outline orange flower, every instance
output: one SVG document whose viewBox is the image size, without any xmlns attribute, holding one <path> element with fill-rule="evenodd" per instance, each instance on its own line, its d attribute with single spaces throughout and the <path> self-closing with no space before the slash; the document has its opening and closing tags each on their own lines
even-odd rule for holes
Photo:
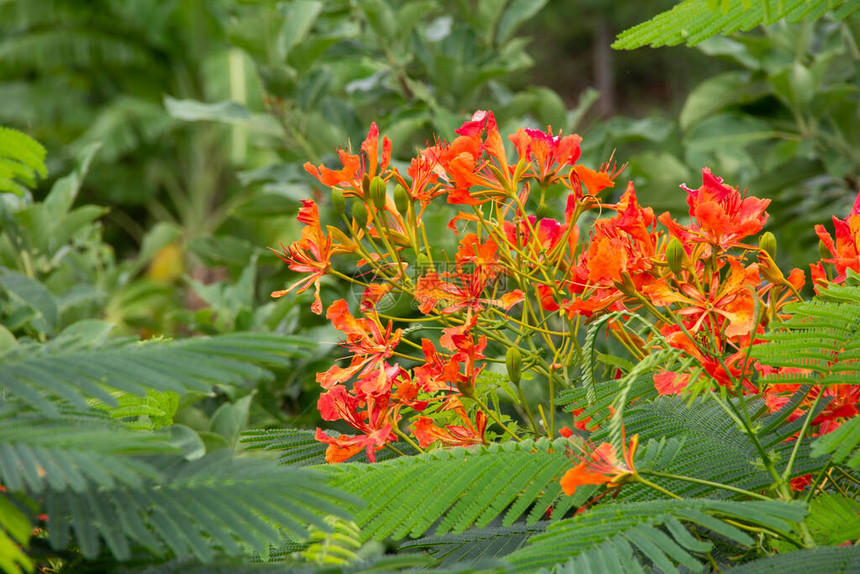
<svg viewBox="0 0 860 574">
<path fill-rule="evenodd" d="M 345 197 L 364 197 L 362 181 L 365 176 L 371 178 L 385 171 L 389 163 L 392 149 L 392 142 L 385 136 L 382 143 L 382 156 L 379 158 L 379 129 L 373 121 L 367 136 L 361 146 L 364 156 L 355 155 L 341 149 L 337 152 L 344 167 L 340 170 L 332 170 L 323 165 L 315 166 L 309 162 L 304 164 L 304 169 L 327 187 L 338 187 L 343 189 Z"/>
<path fill-rule="evenodd" d="M 294 271 L 311 274 L 292 285 L 287 289 L 272 292 L 271 296 L 277 298 L 285 295 L 296 289 L 297 294 L 306 291 L 312 284 L 315 288 L 315 298 L 311 310 L 319 316 L 322 312 L 322 303 L 320 297 L 320 281 L 329 268 L 332 255 L 345 250 L 342 245 L 333 243 L 332 238 L 321 231 L 318 209 L 316 203 L 311 200 L 302 200 L 303 205 L 299 210 L 297 219 L 306 225 L 302 230 L 302 237 L 287 248 L 282 246 L 281 252 L 269 248 Z"/>
<path fill-rule="evenodd" d="M 715 273 L 706 291 L 699 290 L 696 286 L 690 283 L 681 283 L 679 291 L 674 290 L 664 281 L 658 281 L 643 287 L 642 292 L 656 305 L 665 306 L 675 303 L 682 305 L 676 311 L 679 315 L 694 320 L 690 330 L 694 334 L 706 325 L 712 328 L 722 328 L 726 337 L 732 339 L 749 334 L 753 327 L 754 321 L 755 300 L 751 289 L 759 285 L 760 281 L 757 264 L 752 264 L 745 268 L 739 260 L 730 257 L 729 262 L 731 269 L 727 278 L 723 280 Z"/>
<path fill-rule="evenodd" d="M 466 447 L 485 443 L 484 434 L 487 424 L 487 416 L 481 411 L 477 411 L 473 425 L 459 399 L 452 397 L 441 410 L 453 410 L 463 422 L 462 426 L 449 424 L 442 428 L 435 425 L 433 419 L 426 417 L 420 417 L 412 425 L 412 432 L 419 442 L 420 447 L 425 448 L 437 441 L 448 447 L 459 446 Z"/>
<path fill-rule="evenodd" d="M 352 352 L 352 359 L 349 367 L 343 368 L 333 365 L 329 370 L 317 374 L 317 382 L 325 389 L 330 389 L 335 385 L 344 383 L 354 376 L 363 376 L 375 369 L 386 359 L 391 357 L 401 338 L 401 329 L 393 330 L 391 321 L 383 332 L 375 314 L 368 313 L 370 318 L 355 318 L 349 311 L 347 302 L 342 299 L 332 304 L 328 309 L 326 316 L 332 323 L 335 328 L 347 335 L 347 340 L 341 344 Z"/>
<path fill-rule="evenodd" d="M 558 135 L 553 135 L 551 125 L 546 132 L 532 129 L 519 129 L 515 134 L 508 136 L 515 146 L 521 161 L 534 161 L 536 165 L 536 176 L 542 185 L 548 185 L 558 179 L 559 169 L 566 165 L 573 165 L 579 158 L 581 153 L 580 146 L 582 139 L 579 135 L 573 134 L 562 137 L 560 131 Z"/>
<path fill-rule="evenodd" d="M 832 257 L 821 261 L 832 264 L 836 267 L 837 275 L 831 283 L 840 283 L 845 280 L 847 268 L 860 272 L 860 192 L 858 192 L 854 205 L 848 217 L 844 220 L 833 217 L 836 237 L 835 241 L 822 225 L 815 225 L 815 232 L 826 248 L 831 253 Z"/>
<path fill-rule="evenodd" d="M 723 179 L 714 175 L 708 168 L 703 168 L 703 184 L 696 191 L 681 185 L 688 193 L 689 216 L 697 222 L 691 227 L 681 226 L 672 221 L 668 213 L 660 215 L 660 221 L 669 228 L 671 233 L 683 242 L 707 242 L 726 249 L 740 244 L 741 240 L 760 231 L 769 217 L 765 211 L 771 200 L 752 197 L 743 197 L 737 189 L 723 183 Z"/>
<path fill-rule="evenodd" d="M 585 453 L 580 457 L 580 463 L 565 473 L 560 480 L 561 487 L 567 496 L 573 495 L 579 486 L 594 484 L 607 484 L 609 488 L 618 488 L 623 485 L 636 480 L 637 474 L 633 461 L 638 444 L 638 435 L 633 435 L 627 448 L 622 445 L 622 453 L 623 461 L 618 459 L 614 446 L 606 442 L 592 448 L 590 453 Z M 622 443 L 625 441 L 622 432 Z"/>
</svg>

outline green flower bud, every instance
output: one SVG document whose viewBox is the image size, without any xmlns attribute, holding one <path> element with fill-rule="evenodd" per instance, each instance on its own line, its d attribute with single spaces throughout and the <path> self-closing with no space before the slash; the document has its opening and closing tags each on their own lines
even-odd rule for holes
<svg viewBox="0 0 860 574">
<path fill-rule="evenodd" d="M 368 219 L 368 214 L 367 209 L 363 203 L 354 202 L 352 209 L 352 216 L 355 221 L 359 227 L 366 227 Z"/>
<path fill-rule="evenodd" d="M 821 259 L 829 258 L 833 256 L 824 242 L 820 240 L 818 246 L 818 251 Z"/>
<path fill-rule="evenodd" d="M 506 351 L 505 362 L 508 376 L 512 383 L 517 384 L 520 382 L 522 369 L 522 355 L 518 347 L 511 347 Z"/>
<path fill-rule="evenodd" d="M 677 275 L 683 270 L 686 254 L 682 243 L 676 238 L 672 238 L 667 247 L 665 255 L 666 261 L 671 271 Z"/>
<path fill-rule="evenodd" d="M 337 216 L 342 215 L 345 211 L 346 203 L 345 198 L 341 190 L 337 188 L 332 188 L 331 192 L 331 204 L 334 211 Z"/>
<path fill-rule="evenodd" d="M 386 202 L 386 184 L 383 179 L 377 176 L 372 179 L 370 185 L 370 197 L 376 209 L 380 211 L 384 210 Z"/>
<path fill-rule="evenodd" d="M 541 202 L 536 209 L 535 214 L 538 220 L 544 219 L 548 213 L 548 207 L 545 203 Z"/>
<path fill-rule="evenodd" d="M 411 199 L 407 190 L 400 184 L 396 184 L 394 191 L 394 199 L 397 210 L 402 215 L 408 214 L 408 208 L 411 202 Z"/>
<path fill-rule="evenodd" d="M 370 186 L 371 182 L 370 176 L 365 172 L 362 179 L 362 190 L 365 198 L 369 197 Z"/>
<path fill-rule="evenodd" d="M 776 255 L 777 244 L 775 236 L 770 232 L 766 232 L 761 235 L 759 242 L 759 248 L 766 252 L 770 257 L 771 259 L 775 259 Z"/>
</svg>

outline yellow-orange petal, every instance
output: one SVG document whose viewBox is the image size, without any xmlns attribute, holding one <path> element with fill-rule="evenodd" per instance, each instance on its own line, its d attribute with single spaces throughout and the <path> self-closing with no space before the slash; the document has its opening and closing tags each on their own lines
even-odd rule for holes
<svg viewBox="0 0 860 574">
<path fill-rule="evenodd" d="M 582 462 L 575 467 L 568 470 L 560 480 L 560 484 L 565 494 L 569 496 L 574 494 L 577 487 L 584 485 L 609 483 L 613 478 L 601 474 L 590 472 L 587 468 L 585 462 Z"/>
<path fill-rule="evenodd" d="M 277 298 L 281 297 L 285 295 L 290 291 L 288 290 L 277 290 L 279 291 L 274 291 L 271 293 L 271 297 L 276 298 Z"/>
</svg>

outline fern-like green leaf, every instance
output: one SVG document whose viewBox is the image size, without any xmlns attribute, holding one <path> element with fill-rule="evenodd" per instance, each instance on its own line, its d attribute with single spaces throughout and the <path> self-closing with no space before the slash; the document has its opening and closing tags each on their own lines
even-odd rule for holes
<svg viewBox="0 0 860 574">
<path fill-rule="evenodd" d="M 765 384 L 800 383 L 822 385 L 860 384 L 860 288 L 839 286 L 823 290 L 813 301 L 797 303 L 786 306 L 785 311 L 793 314 L 789 319 L 777 325 L 762 337 L 767 343 L 754 346 L 751 355 L 765 365 L 798 369 L 804 371 L 780 372 L 762 377 L 761 381 Z"/>
<path fill-rule="evenodd" d="M 366 501 L 368 506 L 356 511 L 356 518 L 365 539 L 416 537 L 423 535 L 435 524 L 438 536 L 449 532 L 462 533 L 472 526 L 483 527 L 504 514 L 503 525 L 510 526 L 534 505 L 529 523 L 537 523 L 555 503 L 560 494 L 557 478 L 572 465 L 566 454 L 567 438 L 554 441 L 542 440 L 496 444 L 471 450 L 460 448 L 436 451 L 413 457 L 404 457 L 374 464 L 343 464 L 326 467 L 333 479 L 333 485 Z M 575 499 L 582 503 L 590 491 L 582 488 L 582 497 L 564 497 L 565 504 L 570 505 Z M 553 520 L 564 516 L 564 508 L 554 507 Z"/>
<path fill-rule="evenodd" d="M 818 572 L 830 574 L 850 574 L 860 571 L 860 547 L 852 546 L 843 547 L 822 547 L 805 549 L 776 555 L 754 561 L 729 570 L 732 574 L 808 574 L 814 572 Z"/>
<path fill-rule="evenodd" d="M 813 444 L 811 454 L 816 457 L 829 456 L 834 463 L 841 463 L 855 470 L 860 469 L 860 417 L 855 417 L 840 425 L 837 429 L 816 439 Z"/>
<path fill-rule="evenodd" d="M 748 437 L 714 400 L 700 399 L 690 404 L 682 398 L 666 396 L 647 403 L 630 407 L 625 420 L 627 434 L 639 433 L 641 442 L 646 443 L 645 454 L 652 448 L 659 449 L 645 458 L 640 464 L 642 470 L 651 469 L 727 484 L 752 491 L 757 491 L 771 486 L 773 479 L 760 463 L 760 454 Z M 767 433 L 759 431 L 759 439 L 777 465 L 788 460 L 795 444 L 786 440 L 799 430 L 802 420 L 779 426 Z M 731 492 L 716 490 L 705 485 L 658 478 L 654 481 L 680 496 L 731 496 Z M 815 471 L 823 467 L 825 462 L 811 458 L 809 443 L 804 441 L 800 446 L 793 465 L 793 474 L 797 475 Z M 628 500 L 639 500 L 654 496 L 654 491 L 633 484 L 622 493 Z M 749 403 L 747 408 L 754 413 L 761 405 L 761 400 Z M 683 446 L 667 443 L 658 448 L 660 441 L 683 441 Z M 763 416 L 760 424 L 766 428 L 769 419 Z M 721 464 L 715 465 L 713 460 L 719 460 Z"/>
<path fill-rule="evenodd" d="M 830 12 L 837 18 L 845 18 L 860 7 L 860 3 L 855 0 L 731 0 L 723 3 L 723 9 L 715 9 L 709 0 L 684 0 L 670 10 L 662 13 L 647 21 L 622 32 L 612 47 L 616 49 L 633 49 L 647 45 L 655 47 L 676 45 L 682 43 L 692 46 L 718 34 L 726 35 L 738 31 L 746 31 L 761 25 L 768 25 L 782 19 L 792 22 L 817 19 Z"/>
<path fill-rule="evenodd" d="M 679 572 L 676 563 L 692 571 L 703 571 L 704 565 L 696 555 L 710 550 L 713 543 L 693 537 L 685 524 L 707 529 L 741 546 L 752 546 L 756 541 L 734 524 L 743 523 L 779 532 L 791 532 L 791 522 L 801 521 L 808 512 L 802 503 L 779 501 L 739 502 L 699 499 L 695 500 L 673 500 L 601 505 L 571 519 L 567 519 L 548 526 L 547 531 L 531 538 L 526 546 L 512 554 L 508 559 L 518 572 L 532 572 L 562 564 L 560 571 L 569 572 L 590 571 L 621 574 L 644 571 L 642 557 L 664 572 Z"/>
<path fill-rule="evenodd" d="M 282 542 L 282 531 L 295 538 L 306 537 L 308 524 L 327 530 L 324 513 L 349 518 L 344 508 L 347 502 L 356 503 L 326 485 L 319 473 L 274 466 L 269 461 L 244 458 L 231 459 L 228 452 L 221 451 L 195 461 L 165 459 L 166 465 L 159 469 L 162 479 L 143 482 L 140 486 L 120 485 L 114 488 L 88 489 L 80 492 L 48 490 L 45 494 L 45 507 L 50 520 L 48 531 L 50 543 L 56 549 L 65 548 L 72 533 L 84 557 L 96 557 L 103 541 L 118 560 L 129 558 L 132 545 L 141 545 L 156 553 L 164 553 L 165 549 L 178 556 L 193 555 L 203 561 L 211 561 L 218 551 L 234 556 L 244 553 L 240 542 L 249 543 L 257 549 Z"/>
<path fill-rule="evenodd" d="M 318 441 L 314 437 L 314 431 L 291 428 L 281 429 L 254 429 L 243 432 L 239 441 L 245 449 L 250 451 L 255 450 L 279 451 L 278 460 L 280 464 L 295 466 L 307 466 L 325 464 L 325 453 L 327 445 Z M 391 449 L 384 449 L 376 454 L 377 461 L 389 460 L 401 456 Z M 392 445 L 399 451 L 405 454 L 418 454 L 414 448 L 406 443 L 396 442 Z M 365 452 L 361 451 L 350 459 L 351 462 L 369 462 Z M 329 435 L 336 436 L 340 433 L 326 431 Z"/>
<path fill-rule="evenodd" d="M 522 547 L 530 537 L 545 530 L 549 522 L 542 522 L 532 525 L 519 523 L 504 527 L 491 527 L 470 529 L 463 533 L 424 537 L 402 544 L 399 549 L 420 549 L 432 556 L 441 559 L 440 566 L 448 566 L 473 564 L 490 559 L 496 559 L 506 556 Z"/>
<path fill-rule="evenodd" d="M 43 146 L 28 136 L 16 130 L 0 126 L 0 192 L 10 192 L 23 196 L 27 187 L 31 188 L 35 186 L 37 176 L 44 177 L 48 174 L 45 163 L 46 151 Z"/>
<path fill-rule="evenodd" d="M 10 492 L 42 493 L 46 490 L 84 492 L 101 488 L 115 488 L 121 485 L 139 489 L 146 480 L 157 480 L 160 475 L 159 470 L 138 456 L 174 453 L 178 451 L 165 442 L 165 437 L 150 433 L 139 433 L 118 425 L 109 419 L 96 416 L 49 419 L 36 414 L 19 413 L 12 416 L 0 416 L 0 483 Z"/>
<path fill-rule="evenodd" d="M 57 408 L 48 395 L 57 395 L 82 408 L 87 408 L 87 399 L 91 397 L 113 406 L 117 403 L 109 388 L 144 397 L 149 390 L 182 392 L 188 390 L 208 392 L 214 384 L 237 384 L 249 379 L 259 380 L 270 377 L 270 373 L 256 363 L 286 365 L 289 357 L 303 356 L 310 343 L 299 338 L 255 333 L 236 333 L 225 335 L 170 341 L 154 341 L 89 349 L 73 349 L 57 348 L 50 345 L 20 345 L 0 358 L 4 368 L 0 371 L 0 385 L 12 396 L 17 397 L 48 414 L 57 415 Z"/>
</svg>

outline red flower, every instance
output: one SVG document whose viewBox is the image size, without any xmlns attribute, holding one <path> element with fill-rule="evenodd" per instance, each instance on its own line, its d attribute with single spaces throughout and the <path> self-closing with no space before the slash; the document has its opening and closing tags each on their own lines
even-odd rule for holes
<svg viewBox="0 0 860 574">
<path fill-rule="evenodd" d="M 329 268 L 332 255 L 340 251 L 346 251 L 343 245 L 333 243 L 331 237 L 326 235 L 321 229 L 317 204 L 311 200 L 302 200 L 303 205 L 299 211 L 297 219 L 306 225 L 302 230 L 302 237 L 287 248 L 282 247 L 281 253 L 272 249 L 280 259 L 287 263 L 290 269 L 298 272 L 311 274 L 284 290 L 274 291 L 271 296 L 277 298 L 287 294 L 295 289 L 298 293 L 302 293 L 312 285 L 315 287 L 315 298 L 311 309 L 318 315 L 322 313 L 322 303 L 320 297 L 320 281 Z"/>
<path fill-rule="evenodd" d="M 673 222 L 668 213 L 661 214 L 660 221 L 669 228 L 671 233 L 683 242 L 707 242 L 725 249 L 739 245 L 741 240 L 760 231 L 769 216 L 765 211 L 771 200 L 749 197 L 743 197 L 737 189 L 723 183 L 723 179 L 716 176 L 706 167 L 703 171 L 703 182 L 701 187 L 695 190 L 682 186 L 688 193 L 689 216 L 697 222 L 688 229 Z"/>
<path fill-rule="evenodd" d="M 461 446 L 466 447 L 485 443 L 484 435 L 487 424 L 487 416 L 482 412 L 477 410 L 474 425 L 458 399 L 452 397 L 441 410 L 453 410 L 464 423 L 461 425 L 448 424 L 443 428 L 436 426 L 433 419 L 428 417 L 420 417 L 412 425 L 412 433 L 418 439 L 420 448 L 425 448 L 437 441 L 448 447 Z"/>
<path fill-rule="evenodd" d="M 845 280 L 847 268 L 860 272 L 860 192 L 858 192 L 854 205 L 848 217 L 844 220 L 833 217 L 836 237 L 835 241 L 822 225 L 815 225 L 815 232 L 826 248 L 831 253 L 832 258 L 822 259 L 823 262 L 833 264 L 838 274 L 831 282 L 839 284 Z M 813 277 L 817 270 L 813 266 Z"/>
<path fill-rule="evenodd" d="M 347 335 L 347 340 L 341 344 L 352 352 L 352 360 L 348 367 L 342 368 L 335 365 L 325 372 L 317 374 L 317 382 L 325 389 L 330 389 L 334 386 L 345 382 L 354 376 L 364 376 L 372 371 L 385 360 L 391 357 L 401 338 L 401 329 L 394 330 L 390 321 L 383 332 L 375 314 L 369 314 L 370 318 L 355 318 L 349 311 L 346 301 L 342 299 L 332 304 L 329 308 L 326 316 L 332 323 L 335 328 Z"/>
<path fill-rule="evenodd" d="M 580 463 L 566 472 L 560 480 L 561 487 L 567 496 L 573 495 L 579 486 L 593 484 L 607 484 L 609 488 L 618 488 L 622 485 L 634 481 L 637 474 L 633 461 L 638 444 L 638 435 L 634 435 L 631 439 L 628 447 L 622 449 L 622 460 L 618 459 L 615 448 L 609 443 L 605 442 L 596 447 L 591 446 L 591 453 L 581 452 L 582 456 L 577 455 L 580 459 Z M 625 440 L 622 434 L 622 443 Z"/>
<path fill-rule="evenodd" d="M 381 159 L 379 155 L 379 129 L 373 121 L 366 138 L 360 147 L 364 155 L 360 157 L 343 150 L 338 150 L 338 154 L 344 167 L 340 170 L 331 170 L 323 165 L 315 166 L 309 162 L 304 164 L 305 170 L 316 178 L 327 187 L 338 187 L 344 190 L 344 195 L 364 198 L 362 181 L 365 176 L 372 178 L 386 169 L 390 160 L 392 144 L 388 137 L 383 138 Z"/>
<path fill-rule="evenodd" d="M 559 169 L 566 165 L 574 165 L 579 158 L 581 153 L 580 149 L 581 137 L 575 134 L 562 137 L 560 131 L 558 135 L 552 135 L 552 128 L 548 127 L 546 132 L 532 129 L 520 129 L 508 138 L 514 143 L 521 161 L 534 161 L 536 169 L 535 176 L 543 185 L 547 185 L 558 179 Z"/>
</svg>

